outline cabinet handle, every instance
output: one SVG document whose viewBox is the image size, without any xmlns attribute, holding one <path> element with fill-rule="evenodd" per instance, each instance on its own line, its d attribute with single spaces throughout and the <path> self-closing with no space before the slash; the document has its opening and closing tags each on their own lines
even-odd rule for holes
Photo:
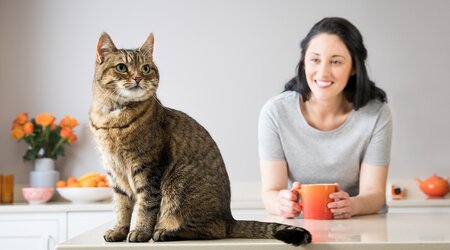
<svg viewBox="0 0 450 250">
<path fill-rule="evenodd" d="M 54 238 L 50 235 L 48 235 L 47 238 L 47 250 L 51 250 L 51 245 L 55 246 L 54 245 L 56 244 L 52 244 L 50 243 L 54 243 L 56 242 Z"/>
</svg>

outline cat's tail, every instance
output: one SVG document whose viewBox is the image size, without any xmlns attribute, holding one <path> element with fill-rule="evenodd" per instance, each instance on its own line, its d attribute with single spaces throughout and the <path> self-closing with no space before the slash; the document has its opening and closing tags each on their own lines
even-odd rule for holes
<svg viewBox="0 0 450 250">
<path fill-rule="evenodd" d="M 229 228 L 227 236 L 230 238 L 243 238 L 266 239 L 277 239 L 289 244 L 297 246 L 304 244 L 310 243 L 312 239 L 310 232 L 303 228 L 283 224 L 275 223 L 270 223 L 255 221 L 233 221 Z"/>
</svg>

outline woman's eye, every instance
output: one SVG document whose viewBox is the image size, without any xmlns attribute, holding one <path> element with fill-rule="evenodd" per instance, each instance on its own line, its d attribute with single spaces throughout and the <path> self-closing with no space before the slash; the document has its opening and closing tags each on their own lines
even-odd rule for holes
<svg viewBox="0 0 450 250">
<path fill-rule="evenodd" d="M 314 63 L 318 63 L 321 61 L 317 58 L 311 58 L 310 61 Z"/>
<path fill-rule="evenodd" d="M 338 65 L 342 64 L 342 62 L 337 60 L 331 61 L 332 64 Z"/>
<path fill-rule="evenodd" d="M 150 73 L 151 69 L 149 65 L 147 64 L 148 65 L 143 65 L 141 68 L 141 72 L 145 74 L 146 74 Z"/>
<path fill-rule="evenodd" d="M 117 65 L 116 64 L 116 68 L 117 72 L 122 73 L 123 73 L 127 72 L 127 68 L 125 64 L 121 63 Z"/>
</svg>

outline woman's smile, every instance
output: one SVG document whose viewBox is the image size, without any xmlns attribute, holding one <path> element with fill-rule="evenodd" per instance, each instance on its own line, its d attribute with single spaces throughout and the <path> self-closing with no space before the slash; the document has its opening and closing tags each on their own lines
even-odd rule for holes
<svg viewBox="0 0 450 250">
<path fill-rule="evenodd" d="M 329 87 L 335 82 L 326 80 L 320 80 L 317 79 L 313 81 L 318 85 L 319 88 L 324 89 Z"/>
</svg>

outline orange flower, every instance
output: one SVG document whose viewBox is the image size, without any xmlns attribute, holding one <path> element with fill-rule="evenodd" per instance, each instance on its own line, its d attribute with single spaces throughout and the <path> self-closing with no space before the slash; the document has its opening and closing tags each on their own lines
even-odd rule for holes
<svg viewBox="0 0 450 250">
<path fill-rule="evenodd" d="M 63 127 L 60 132 L 60 135 L 62 138 L 69 139 L 73 133 L 72 129 L 68 127 Z"/>
<path fill-rule="evenodd" d="M 14 124 L 13 122 L 13 125 L 11 129 L 12 130 L 16 128 L 17 127 L 23 127 L 23 125 L 19 125 L 21 124 L 15 122 Z"/>
<path fill-rule="evenodd" d="M 21 139 L 23 138 L 25 134 L 22 127 L 20 126 L 16 126 L 11 132 L 11 136 L 16 139 Z"/>
<path fill-rule="evenodd" d="M 77 140 L 77 136 L 76 135 L 72 133 L 68 140 L 68 143 L 71 144 Z"/>
<path fill-rule="evenodd" d="M 52 125 L 55 120 L 55 117 L 48 113 L 44 113 L 36 115 L 36 123 L 41 126 L 46 127 L 50 125 Z"/>
<path fill-rule="evenodd" d="M 28 114 L 24 112 L 23 112 L 19 114 L 15 119 L 13 123 L 13 126 L 22 125 L 24 125 L 28 120 Z"/>
<path fill-rule="evenodd" d="M 78 125 L 79 124 L 77 120 L 73 117 L 71 116 L 67 116 L 61 120 L 60 125 L 62 127 L 67 127 L 72 128 Z"/>
<path fill-rule="evenodd" d="M 74 143 L 78 139 L 73 130 L 75 126 L 79 125 L 77 120 L 71 116 L 64 117 L 58 125 L 55 121 L 57 119 L 52 115 L 48 113 L 43 113 L 36 115 L 35 119 L 28 120 L 28 113 L 20 113 L 13 121 L 12 127 L 10 131 L 11 136 L 16 139 L 25 141 L 28 145 L 25 155 L 22 157 L 26 160 L 32 160 L 43 157 L 57 159 L 58 157 L 63 155 L 65 145 Z M 44 155 L 40 154 L 44 151 Z"/>
<path fill-rule="evenodd" d="M 29 135 L 33 133 L 34 129 L 33 124 L 30 122 L 26 122 L 23 127 L 23 132 L 24 130 L 25 135 Z"/>
<path fill-rule="evenodd" d="M 69 127 L 63 127 L 60 132 L 60 136 L 63 138 L 67 139 L 68 143 L 71 144 L 77 140 L 77 137 Z"/>
</svg>

